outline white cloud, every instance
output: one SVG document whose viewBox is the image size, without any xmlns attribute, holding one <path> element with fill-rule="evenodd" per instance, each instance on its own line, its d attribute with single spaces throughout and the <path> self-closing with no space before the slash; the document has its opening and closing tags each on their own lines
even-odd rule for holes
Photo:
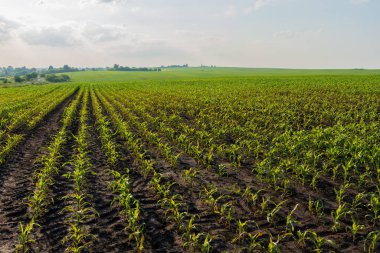
<svg viewBox="0 0 380 253">
<path fill-rule="evenodd" d="M 266 0 L 255 0 L 254 5 L 253 3 L 253 7 L 256 11 L 257 10 L 261 8 L 265 5 L 266 5 L 268 1 Z"/>
<path fill-rule="evenodd" d="M 227 9 L 224 14 L 227 17 L 232 17 L 236 15 L 238 11 L 237 7 L 234 5 L 230 5 Z"/>
<path fill-rule="evenodd" d="M 298 36 L 300 34 L 298 33 L 293 31 L 287 30 L 282 30 L 284 31 L 275 32 L 273 35 L 274 38 L 293 38 Z"/>
<path fill-rule="evenodd" d="M 268 4 L 268 0 L 254 0 L 252 5 L 248 6 L 250 7 L 245 8 L 244 12 L 247 14 L 252 12 L 255 11 L 256 11 L 262 8 L 266 5 Z"/>
<path fill-rule="evenodd" d="M 124 25 L 101 25 L 91 22 L 93 23 L 87 23 L 83 28 L 82 34 L 84 38 L 88 40 L 90 42 L 97 42 L 101 43 L 106 42 L 112 42 L 129 39 L 127 40 L 133 40 L 135 39 L 137 35 L 132 33 L 128 31 L 128 28 Z"/>
<path fill-rule="evenodd" d="M 79 3 L 83 5 L 84 4 L 91 4 L 95 5 L 100 4 L 110 4 L 114 5 L 119 4 L 125 4 L 129 2 L 129 0 L 80 0 Z"/>
<path fill-rule="evenodd" d="M 131 66 L 143 65 L 166 64 L 180 62 L 194 65 L 210 63 L 220 65 L 251 66 L 274 66 L 297 65 L 293 55 L 299 53 L 299 67 L 303 63 L 307 66 L 321 66 L 334 61 L 337 65 L 346 66 L 363 62 L 378 66 L 379 38 L 376 23 L 380 19 L 373 7 L 352 17 L 348 4 L 354 7 L 374 5 L 376 1 L 364 0 L 353 0 L 337 1 L 326 7 L 330 10 L 341 8 L 339 12 L 327 11 L 323 22 L 327 23 L 324 31 L 319 30 L 320 15 L 312 9 L 318 10 L 324 6 L 324 1 L 299 4 L 301 0 L 221 0 L 219 6 L 214 5 L 220 0 L 206 1 L 124 0 L 20 0 L 8 1 L 1 1 L 0 27 L 0 65 L 18 65 L 39 66 L 68 64 L 79 66 L 102 66 L 117 63 Z M 350 57 L 335 52 L 341 48 L 345 52 L 357 52 L 358 57 Z M 294 12 L 306 13 L 306 15 L 294 15 Z M 327 59 L 322 59 L 321 55 L 327 55 Z M 371 14 L 371 19 L 365 17 Z"/>
<path fill-rule="evenodd" d="M 40 45 L 54 47 L 65 47 L 77 45 L 80 43 L 80 39 L 78 37 L 77 32 L 73 27 L 69 25 L 54 27 L 33 28 L 29 29 L 20 33 L 20 38 L 26 43 L 30 45 Z"/>
<path fill-rule="evenodd" d="M 0 17 L 0 42 L 2 41 L 6 41 L 10 39 L 12 31 L 18 28 L 19 26 L 20 25 L 16 22 L 10 20 L 1 16 Z"/>
<path fill-rule="evenodd" d="M 369 0 L 350 0 L 351 3 L 356 5 L 369 3 L 371 1 Z"/>
<path fill-rule="evenodd" d="M 304 38 L 315 38 L 321 35 L 322 34 L 324 29 L 322 25 L 321 27 L 313 30 L 312 29 L 308 30 L 300 31 L 284 30 L 277 32 L 273 33 L 273 38 L 279 39 L 281 38 L 285 39 Z"/>
<path fill-rule="evenodd" d="M 97 0 L 97 2 L 102 3 L 110 3 L 114 4 L 119 3 L 125 3 L 128 1 L 126 0 Z"/>
<path fill-rule="evenodd" d="M 56 0 L 38 0 L 33 4 L 37 6 L 54 7 L 59 7 L 63 8 L 71 5 L 71 6 L 75 5 L 79 6 L 90 5 L 109 4 L 115 5 L 118 4 L 124 4 L 130 1 L 128 0 L 82 0 L 76 1 L 68 0 L 64 1 Z"/>
<path fill-rule="evenodd" d="M 45 4 L 45 1 L 42 0 L 40 0 L 34 3 L 36 4 L 34 5 L 41 6 Z"/>
<path fill-rule="evenodd" d="M 34 46 L 36 45 L 54 47 L 67 47 L 74 46 L 76 47 L 84 45 L 89 46 L 93 46 L 108 43 L 130 43 L 135 42 L 139 39 L 137 34 L 130 32 L 128 28 L 124 25 L 103 25 L 93 22 L 88 22 L 84 24 L 76 22 L 71 22 L 71 23 L 52 26 L 46 26 L 41 28 L 35 27 L 27 27 L 20 31 L 19 36 L 26 44 Z"/>
</svg>

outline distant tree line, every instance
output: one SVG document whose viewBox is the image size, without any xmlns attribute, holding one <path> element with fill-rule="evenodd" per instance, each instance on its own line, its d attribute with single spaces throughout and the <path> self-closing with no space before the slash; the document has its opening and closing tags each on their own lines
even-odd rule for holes
<svg viewBox="0 0 380 253">
<path fill-rule="evenodd" d="M 183 64 L 185 65 L 169 65 L 167 66 L 161 65 L 161 68 L 185 68 L 189 67 L 188 64 Z"/>
<path fill-rule="evenodd" d="M 39 76 L 37 72 L 32 72 L 30 73 L 29 73 L 23 76 L 19 75 L 15 75 L 14 78 L 15 82 L 21 83 L 22 82 L 27 81 L 31 81 L 38 78 L 38 76 Z"/>
<path fill-rule="evenodd" d="M 113 71 L 161 71 L 161 69 L 159 68 L 155 68 L 139 67 L 133 67 L 121 66 L 117 64 L 114 64 L 113 68 L 107 68 L 108 70 Z"/>
<path fill-rule="evenodd" d="M 6 77 L 0 77 L 0 82 L 5 83 L 3 84 L 8 83 L 8 78 Z"/>
<path fill-rule="evenodd" d="M 14 76 L 14 80 L 16 83 L 29 82 L 37 81 L 41 82 L 41 81 L 45 80 L 49 82 L 56 83 L 62 82 L 66 82 L 70 81 L 70 77 L 67 75 L 63 74 L 59 75 L 53 74 L 39 74 L 35 72 L 23 76 L 19 76 L 19 75 Z M 4 83 L 8 82 L 7 78 L 6 81 Z"/>
<path fill-rule="evenodd" d="M 47 74 L 49 75 L 45 75 L 47 76 L 45 77 L 47 81 L 55 83 L 63 82 L 67 82 L 70 81 L 70 77 L 68 75 L 62 74 L 63 75 Z"/>
<path fill-rule="evenodd" d="M 20 67 L 15 68 L 12 66 L 7 66 L 9 67 L 4 67 L 0 68 L 0 76 L 4 77 L 5 76 L 16 76 L 16 75 L 20 76 L 24 76 L 31 73 L 36 72 L 37 72 L 37 70 L 36 68 L 32 68 Z"/>
<path fill-rule="evenodd" d="M 43 73 L 45 72 L 47 74 L 64 73 L 69 72 L 74 72 L 83 71 L 83 69 L 76 68 L 68 66 L 69 65 L 64 65 L 63 67 L 59 68 L 54 68 L 53 66 L 49 66 L 47 70 L 46 71 L 42 71 Z"/>
<path fill-rule="evenodd" d="M 55 68 L 52 65 L 47 68 L 42 68 L 36 69 L 38 68 L 16 67 L 11 66 L 5 67 L 0 67 L 0 82 L 7 83 L 13 80 L 17 83 L 27 82 L 40 83 L 45 81 L 52 82 L 66 82 L 70 80 L 70 77 L 67 75 L 56 75 L 54 74 L 61 73 L 84 71 L 84 69 L 75 68 L 68 65 L 64 65 L 63 67 Z"/>
<path fill-rule="evenodd" d="M 0 68 L 0 77 L 13 76 L 25 76 L 25 78 L 28 78 L 27 75 L 31 74 L 36 75 L 33 73 L 42 74 L 54 74 L 58 73 L 75 72 L 82 71 L 85 69 L 74 68 L 76 67 L 71 67 L 68 65 L 64 65 L 63 67 L 55 68 L 52 66 L 47 67 L 49 68 L 42 68 L 38 69 L 36 68 L 18 67 L 14 68 L 13 66 L 4 67 Z M 34 76 L 30 77 L 29 78 L 34 78 L 32 77 Z"/>
</svg>

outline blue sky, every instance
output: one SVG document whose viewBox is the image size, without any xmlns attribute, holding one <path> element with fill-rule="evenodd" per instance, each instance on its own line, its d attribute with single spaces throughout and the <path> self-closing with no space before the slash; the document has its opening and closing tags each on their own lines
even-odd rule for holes
<svg viewBox="0 0 380 253">
<path fill-rule="evenodd" d="M 52 64 L 56 66 L 67 64 L 74 66 L 107 66 L 117 63 L 130 66 L 152 66 L 187 63 L 194 66 L 202 64 L 224 66 L 306 68 L 380 68 L 380 0 L 206 0 L 14 0 L 10 1 L 0 0 L 0 66 L 33 66 L 40 67 Z"/>
</svg>

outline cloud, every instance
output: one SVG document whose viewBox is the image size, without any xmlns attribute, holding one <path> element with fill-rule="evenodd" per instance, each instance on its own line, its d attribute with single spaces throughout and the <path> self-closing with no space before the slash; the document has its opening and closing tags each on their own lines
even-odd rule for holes
<svg viewBox="0 0 380 253">
<path fill-rule="evenodd" d="M 124 4 L 130 1 L 128 0 L 80 0 L 79 3 L 82 4 Z"/>
<path fill-rule="evenodd" d="M 36 2 L 35 3 L 36 6 L 41 6 L 46 4 L 45 1 L 41 0 L 40 0 Z"/>
<path fill-rule="evenodd" d="M 232 5 L 228 6 L 228 7 L 224 13 L 224 16 L 229 17 L 234 17 L 238 15 L 239 14 L 251 14 L 252 12 L 257 11 L 264 7 L 264 6 L 268 4 L 268 0 L 253 0 L 253 2 L 248 6 L 244 8 L 237 8 L 236 5 Z"/>
<path fill-rule="evenodd" d="M 254 11 L 256 11 L 262 8 L 266 5 L 268 4 L 268 0 L 254 0 L 253 3 L 253 4 L 246 8 L 245 9 L 244 11 L 246 14 L 251 13 Z"/>
<path fill-rule="evenodd" d="M 265 5 L 266 5 L 268 1 L 266 0 L 255 0 L 254 5 L 253 3 L 253 7 L 256 11 L 257 10 L 261 8 Z"/>
<path fill-rule="evenodd" d="M 72 22 L 67 24 L 63 24 L 56 26 L 46 26 L 41 28 L 35 27 L 27 27 L 19 32 L 19 36 L 26 44 L 34 46 L 63 47 L 97 46 L 98 45 L 115 43 L 116 45 L 124 43 L 130 43 L 132 44 L 139 40 L 139 36 L 131 31 L 124 25 L 103 25 L 93 22 L 88 22 L 84 24 L 76 22 Z"/>
<path fill-rule="evenodd" d="M 366 4 L 370 2 L 370 0 L 350 0 L 351 3 L 357 5 L 362 4 Z"/>
<path fill-rule="evenodd" d="M 6 41 L 10 39 L 12 31 L 18 28 L 19 26 L 19 24 L 4 17 L 0 16 L 0 42 Z"/>
<path fill-rule="evenodd" d="M 126 0 L 97 0 L 97 2 L 102 3 L 110 3 L 114 4 L 119 3 L 125 3 L 128 1 Z"/>
<path fill-rule="evenodd" d="M 128 31 L 127 27 L 123 25 L 100 25 L 96 23 L 87 23 L 84 27 L 82 33 L 81 33 L 85 39 L 91 42 L 97 42 L 101 43 L 108 42 L 113 42 L 121 40 L 130 39 L 134 40 L 133 39 L 137 36 L 136 35 Z"/>
<path fill-rule="evenodd" d="M 80 40 L 76 34 L 77 32 L 72 26 L 66 25 L 65 26 L 53 27 L 33 28 L 23 32 L 20 34 L 20 38 L 25 42 L 30 45 L 40 45 L 54 47 L 68 47 L 80 44 Z"/>
<path fill-rule="evenodd" d="M 284 31 L 275 32 L 273 35 L 274 38 L 292 38 L 296 37 L 300 35 L 301 34 L 293 31 L 287 30 L 282 30 Z"/>
<path fill-rule="evenodd" d="M 124 44 L 120 46 L 110 47 L 107 51 L 108 56 L 109 54 L 114 59 L 118 59 L 123 64 L 129 65 L 134 64 L 131 62 L 135 62 L 135 65 L 144 66 L 150 65 L 153 66 L 158 66 L 164 64 L 169 64 L 168 59 L 172 60 L 174 62 L 181 62 L 186 61 L 192 57 L 192 53 L 190 52 L 188 48 L 185 49 L 177 45 L 167 41 L 156 39 L 147 39 L 136 43 L 128 44 Z"/>
<path fill-rule="evenodd" d="M 322 26 L 318 28 L 313 30 L 297 31 L 285 30 L 273 33 L 272 37 L 278 39 L 281 38 L 285 39 L 304 38 L 315 38 L 319 36 L 323 33 L 324 27 Z"/>
<path fill-rule="evenodd" d="M 57 9 L 61 9 L 66 7 L 67 5 L 61 1 L 53 0 L 39 0 L 35 2 L 34 1 L 34 5 L 38 8 L 42 8 Z M 69 2 L 68 4 L 70 4 Z"/>
<path fill-rule="evenodd" d="M 48 0 L 50 1 L 44 0 L 37 0 L 34 4 L 34 5 L 39 6 L 41 6 L 53 8 L 63 8 L 67 6 L 67 5 L 72 6 L 76 5 L 79 6 L 93 5 L 106 4 L 124 4 L 130 1 L 128 0 L 78 0 L 80 1 L 67 0 L 67 3 L 64 2 L 59 0 Z"/>
<path fill-rule="evenodd" d="M 238 11 L 237 7 L 234 5 L 230 5 L 227 9 L 224 14 L 227 17 L 232 17 L 236 15 Z"/>
</svg>

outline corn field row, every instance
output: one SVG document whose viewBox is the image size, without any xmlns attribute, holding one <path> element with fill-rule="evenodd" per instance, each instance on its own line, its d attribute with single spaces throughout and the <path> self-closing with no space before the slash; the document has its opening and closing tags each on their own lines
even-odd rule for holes
<svg viewBox="0 0 380 253">
<path fill-rule="evenodd" d="M 0 143 L 0 196 L 1 252 L 276 252 L 380 252 L 380 83 L 377 77 L 316 76 L 312 77 L 236 79 L 218 79 L 191 81 L 165 81 L 98 84 L 73 84 L 24 87 L 0 93 Z"/>
</svg>

